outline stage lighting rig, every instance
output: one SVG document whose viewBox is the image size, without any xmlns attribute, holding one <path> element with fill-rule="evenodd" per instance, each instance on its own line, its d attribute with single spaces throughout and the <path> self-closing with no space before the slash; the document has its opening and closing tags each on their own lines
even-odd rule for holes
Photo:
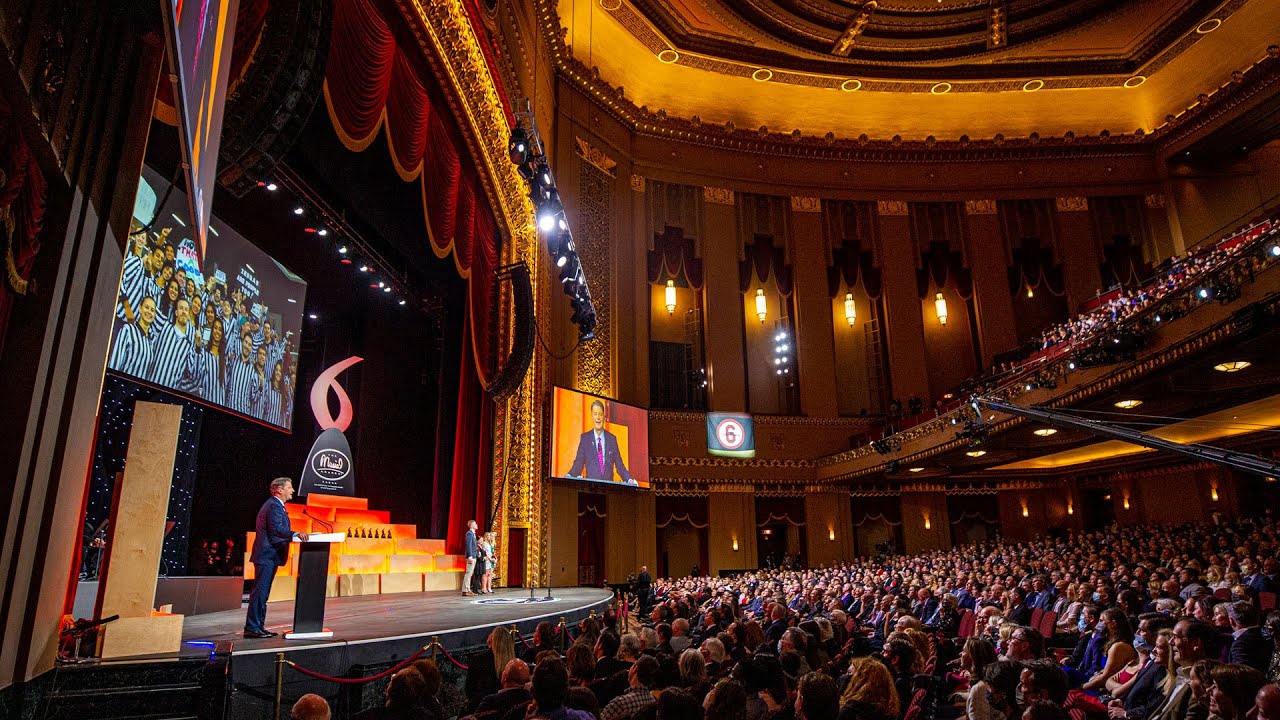
<svg viewBox="0 0 1280 720">
<path fill-rule="evenodd" d="M 558 278 L 573 310 L 571 320 L 578 328 L 580 341 L 595 338 L 593 330 L 597 322 L 597 316 L 587 283 L 548 159 L 538 131 L 535 118 L 528 99 L 515 101 L 514 108 L 516 126 L 512 129 L 508 147 L 510 159 L 529 186 L 529 196 L 535 207 L 534 221 L 545 242 Z"/>
</svg>

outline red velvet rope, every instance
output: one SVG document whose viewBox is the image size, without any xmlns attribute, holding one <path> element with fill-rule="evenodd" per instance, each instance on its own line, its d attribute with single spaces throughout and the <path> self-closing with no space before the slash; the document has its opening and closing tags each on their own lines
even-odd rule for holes
<svg viewBox="0 0 1280 720">
<path fill-rule="evenodd" d="M 532 649 L 533 647 L 528 641 L 524 639 L 520 632 L 518 630 L 514 630 L 513 632 L 516 639 L 527 648 Z"/>
<path fill-rule="evenodd" d="M 285 661 L 290 667 L 303 674 L 313 678 L 340 684 L 359 685 L 375 681 L 391 675 L 408 666 L 426 652 L 432 646 L 426 646 L 396 665 L 378 674 L 364 678 L 344 678 L 328 676 L 302 667 L 291 661 Z"/>
<path fill-rule="evenodd" d="M 464 671 L 469 671 L 469 666 L 460 662 L 456 659 L 446 650 L 442 647 L 440 647 L 441 654 L 451 663 L 456 667 Z"/>
</svg>

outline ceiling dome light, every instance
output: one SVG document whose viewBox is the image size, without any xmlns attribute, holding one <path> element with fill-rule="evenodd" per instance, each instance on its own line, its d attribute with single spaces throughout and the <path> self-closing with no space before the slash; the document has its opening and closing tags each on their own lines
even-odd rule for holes
<svg viewBox="0 0 1280 720">
<path fill-rule="evenodd" d="M 914 473 L 918 473 L 923 471 L 926 468 L 920 467 L 910 467 L 912 468 L 908 468 L 908 472 Z"/>
<path fill-rule="evenodd" d="M 1054 428 L 1042 428 L 1034 431 L 1035 435 L 1043 437 L 1047 437 L 1055 434 L 1059 431 Z"/>
<path fill-rule="evenodd" d="M 968 457 L 974 458 L 978 458 L 983 456 L 987 454 L 987 451 L 983 450 L 972 450 L 965 453 Z"/>
<path fill-rule="evenodd" d="M 1237 372 L 1246 369 L 1252 365 L 1251 361 L 1229 361 L 1214 365 L 1214 369 L 1220 372 L 1231 373 Z"/>
<path fill-rule="evenodd" d="M 1123 409 L 1132 409 L 1142 405 L 1144 401 L 1136 399 L 1127 399 L 1115 402 L 1113 406 Z"/>
</svg>

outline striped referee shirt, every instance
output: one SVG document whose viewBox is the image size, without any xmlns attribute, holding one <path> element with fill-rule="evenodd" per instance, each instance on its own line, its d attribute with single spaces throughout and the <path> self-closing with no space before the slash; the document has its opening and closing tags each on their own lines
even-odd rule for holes
<svg viewBox="0 0 1280 720">
<path fill-rule="evenodd" d="M 226 405 L 236 411 L 245 414 L 257 416 L 257 407 L 261 401 L 261 388 L 258 375 L 253 367 L 252 354 L 249 360 L 242 360 L 238 355 L 227 362 L 226 395 Z"/>
<path fill-rule="evenodd" d="M 273 387 L 268 383 L 263 393 L 263 411 L 261 417 L 266 422 L 279 426 L 284 426 L 284 421 L 282 403 L 282 394 L 280 390 Z"/>
<path fill-rule="evenodd" d="M 141 299 L 147 294 L 147 284 L 155 285 L 153 277 L 147 272 L 143 261 L 135 255 L 131 253 L 125 256 L 124 265 L 120 288 L 120 294 L 127 300 L 130 310 L 136 312 Z M 125 317 L 123 304 L 118 303 L 117 310 L 117 317 Z"/>
<path fill-rule="evenodd" d="M 181 391 L 197 395 L 211 402 L 221 405 L 226 405 L 225 388 L 225 375 L 221 353 L 215 354 L 206 347 L 192 351 L 178 388 Z"/>
<path fill-rule="evenodd" d="M 151 368 L 153 357 L 152 337 L 135 323 L 126 323 L 119 329 L 109 363 L 109 367 L 122 373 L 139 378 L 146 379 Z"/>
<path fill-rule="evenodd" d="M 190 335 L 193 330 L 189 323 L 185 329 L 179 329 L 176 323 L 169 323 L 154 340 L 153 365 L 150 376 L 151 382 L 166 387 L 176 387 L 195 348 Z"/>
</svg>

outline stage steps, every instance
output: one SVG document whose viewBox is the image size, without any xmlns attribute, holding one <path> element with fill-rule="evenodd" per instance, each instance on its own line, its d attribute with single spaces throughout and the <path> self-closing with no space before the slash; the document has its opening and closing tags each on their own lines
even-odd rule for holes
<svg viewBox="0 0 1280 720">
<path fill-rule="evenodd" d="M 333 597 L 441 590 L 460 590 L 466 560 L 463 556 L 447 554 L 445 540 L 417 537 L 417 525 L 392 523 L 390 511 L 369 509 L 367 498 L 338 496 L 310 493 L 305 503 L 286 503 L 292 529 L 296 532 L 346 532 L 348 536 L 345 542 L 331 548 L 327 596 Z M 297 552 L 290 554 L 289 564 L 278 569 L 269 601 L 292 600 L 296 593 Z M 254 568 L 245 552 L 244 576 L 248 581 L 254 579 Z M 246 535 L 246 549 L 252 549 L 255 532 Z"/>
</svg>

